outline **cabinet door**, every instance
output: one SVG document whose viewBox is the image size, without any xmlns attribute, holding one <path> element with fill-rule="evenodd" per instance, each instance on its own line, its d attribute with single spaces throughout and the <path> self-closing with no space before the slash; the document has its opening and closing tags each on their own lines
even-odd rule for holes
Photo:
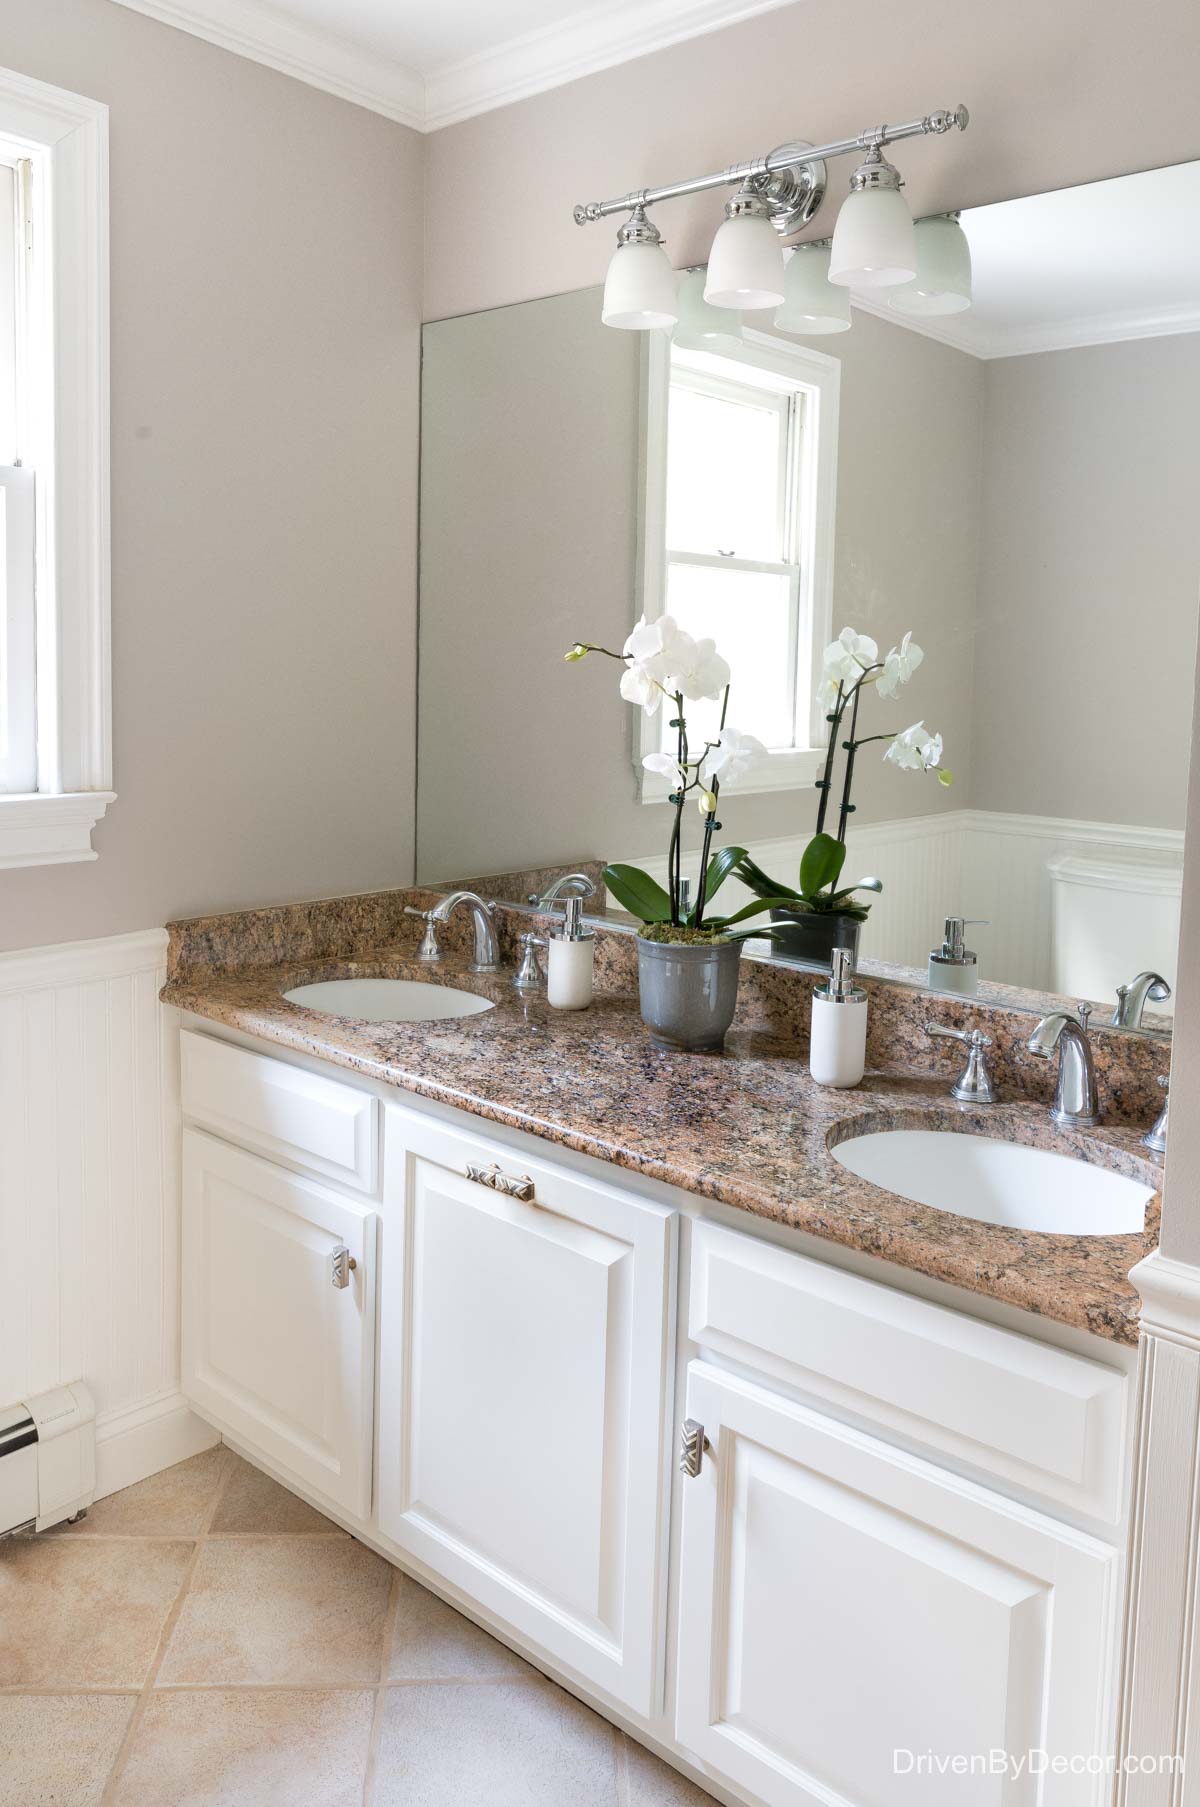
<svg viewBox="0 0 1200 1807">
<path fill-rule="evenodd" d="M 182 1367 L 184 1394 L 212 1421 L 345 1511 L 364 1518 L 370 1511 L 371 1493 L 376 1215 L 372 1207 L 282 1170 L 191 1129 L 184 1136 Z"/>
<path fill-rule="evenodd" d="M 380 1527 L 388 1537 L 586 1678 L 642 1713 L 659 1699 L 664 1622 L 664 1488 L 668 1433 L 674 1213 L 474 1137 L 389 1108 L 385 1136 L 385 1233 L 381 1288 Z M 515 1198 L 466 1175 L 496 1161 L 507 1175 L 531 1179 L 533 1198 Z"/>
<path fill-rule="evenodd" d="M 1107 1546 L 748 1383 L 695 1362 L 689 1373 L 688 1414 L 702 1423 L 711 1445 L 695 1478 L 684 1479 L 676 1731 L 680 1743 L 720 1775 L 774 1807 L 814 1802 L 847 1807 L 1058 1807 L 1098 1802 L 1112 1783 L 1079 1767 L 1108 1749 L 1116 1556 Z M 1036 1773 L 1042 1750 L 1076 1764 L 1076 1774 Z M 1023 1773 L 1003 1773 L 994 1751 L 1027 1760 Z"/>
</svg>

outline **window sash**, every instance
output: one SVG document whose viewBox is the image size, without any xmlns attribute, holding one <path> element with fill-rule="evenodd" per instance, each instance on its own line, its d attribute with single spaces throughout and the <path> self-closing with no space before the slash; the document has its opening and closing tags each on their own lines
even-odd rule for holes
<svg viewBox="0 0 1200 1807">
<path fill-rule="evenodd" d="M 810 739 L 807 705 L 799 683 L 801 633 L 801 569 L 799 563 L 748 560 L 668 550 L 666 554 L 666 578 L 668 595 L 672 565 L 699 567 L 732 576 L 742 572 L 785 577 L 788 583 L 788 607 L 786 660 L 787 716 L 791 723 L 790 739 L 781 742 L 767 741 L 768 751 L 808 750 Z M 662 724 L 662 750 L 673 753 L 675 744 L 674 731 L 667 729 L 665 714 Z M 735 706 L 731 714 L 741 721 Z"/>
<path fill-rule="evenodd" d="M 38 773 L 36 723 L 36 612 L 34 582 L 35 481 L 33 471 L 17 466 L 0 466 L 0 750 L 0 793 L 25 793 L 37 790 Z"/>
<path fill-rule="evenodd" d="M 783 557 L 793 550 L 793 510 L 791 505 L 792 475 L 795 468 L 794 440 L 800 417 L 793 405 L 795 397 L 671 362 L 670 391 L 678 388 L 731 401 L 776 416 L 775 493 L 775 527 L 773 537 Z M 669 461 L 671 436 L 669 411 L 665 456 Z"/>
</svg>

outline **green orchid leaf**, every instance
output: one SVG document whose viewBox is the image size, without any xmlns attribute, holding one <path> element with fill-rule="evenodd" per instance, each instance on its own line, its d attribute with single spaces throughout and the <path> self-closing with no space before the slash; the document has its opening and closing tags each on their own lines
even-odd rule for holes
<svg viewBox="0 0 1200 1807">
<path fill-rule="evenodd" d="M 832 889 L 840 875 L 846 856 L 845 845 L 828 834 L 822 833 L 814 836 L 807 846 L 801 859 L 799 879 L 801 895 L 807 900 L 813 899 L 827 888 Z"/>
<path fill-rule="evenodd" d="M 722 931 L 728 926 L 750 918 L 772 908 L 795 908 L 797 900 L 794 895 L 774 895 L 744 906 L 729 916 L 711 921 L 710 926 Z M 764 933 L 765 929 L 752 932 Z"/>
<path fill-rule="evenodd" d="M 706 902 L 713 897 L 725 879 L 738 865 L 740 861 L 748 857 L 745 849 L 733 846 L 720 849 L 710 860 L 705 883 L 705 898 Z"/>
<path fill-rule="evenodd" d="M 798 898 L 800 894 L 787 885 L 771 878 L 746 852 L 733 869 L 737 878 L 759 897 L 777 900 Z"/>
<path fill-rule="evenodd" d="M 668 922 L 671 918 L 671 902 L 666 891 L 640 869 L 626 864 L 606 865 L 602 875 L 605 884 L 621 906 L 644 923 Z"/>
</svg>

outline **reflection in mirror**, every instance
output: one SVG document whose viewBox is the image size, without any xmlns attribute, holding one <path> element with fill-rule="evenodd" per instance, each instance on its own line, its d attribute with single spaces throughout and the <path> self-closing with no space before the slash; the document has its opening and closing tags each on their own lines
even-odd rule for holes
<svg viewBox="0 0 1200 1807">
<path fill-rule="evenodd" d="M 1200 163 L 964 212 L 973 268 L 973 305 L 959 312 L 911 316 L 877 298 L 853 296 L 849 330 L 787 333 L 770 318 L 685 311 L 675 337 L 605 329 L 594 288 L 425 327 L 422 421 L 418 877 L 427 882 L 512 871 L 534 876 L 513 898 L 541 890 L 553 868 L 631 860 L 664 879 L 668 785 L 641 762 L 668 746 L 665 711 L 649 717 L 618 700 L 614 671 L 563 666 L 563 652 L 580 638 L 620 649 L 639 615 L 668 611 L 695 636 L 712 636 L 734 673 L 730 719 L 770 750 L 721 800 L 721 843 L 746 847 L 757 866 L 792 889 L 816 820 L 830 697 L 817 700 L 827 645 L 847 627 L 886 653 L 910 634 L 924 658 L 862 699 L 855 764 L 844 875 L 882 881 L 861 929 L 860 963 L 924 982 L 951 918 L 967 918 L 981 982 L 1090 1000 L 1128 1025 L 1168 1026 L 1175 973 L 1200 553 L 1190 449 L 1200 390 Z M 895 736 L 919 723 L 942 739 L 938 772 L 883 757 Z M 689 809 L 687 859 L 695 870 L 702 821 Z M 723 911 L 752 895 L 731 877 Z M 829 816 L 842 802 L 840 748 Z"/>
</svg>

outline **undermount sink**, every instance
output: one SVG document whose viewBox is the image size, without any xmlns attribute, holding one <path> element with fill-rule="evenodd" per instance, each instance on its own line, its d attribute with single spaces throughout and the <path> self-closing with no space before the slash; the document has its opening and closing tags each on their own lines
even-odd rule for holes
<svg viewBox="0 0 1200 1807">
<path fill-rule="evenodd" d="M 472 993 L 446 986 L 416 981 L 381 978 L 342 978 L 300 985 L 284 993 L 285 1000 L 325 1014 L 367 1021 L 417 1023 L 472 1016 L 493 1009 L 492 1001 Z"/>
<path fill-rule="evenodd" d="M 1138 1233 L 1143 1229 L 1146 1207 L 1155 1190 L 1142 1182 L 1063 1154 L 962 1132 L 908 1129 L 877 1131 L 845 1139 L 830 1150 L 836 1160 L 854 1174 L 907 1199 L 961 1217 L 1022 1230 L 1065 1235 L 1108 1236 Z"/>
</svg>

